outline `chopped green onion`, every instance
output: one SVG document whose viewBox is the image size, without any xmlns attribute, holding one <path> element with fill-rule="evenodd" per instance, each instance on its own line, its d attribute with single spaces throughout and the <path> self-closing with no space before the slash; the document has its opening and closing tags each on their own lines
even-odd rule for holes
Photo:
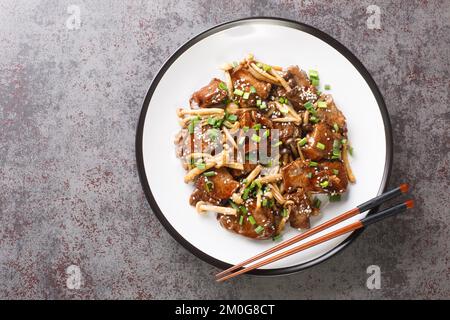
<svg viewBox="0 0 450 320">
<path fill-rule="evenodd" d="M 308 173 L 307 173 L 306 177 L 307 175 L 307 178 L 311 179 L 312 177 L 312 173 L 310 172 Z"/>
<path fill-rule="evenodd" d="M 285 208 L 283 208 L 283 210 L 281 212 L 282 217 L 287 217 L 289 215 L 289 211 Z"/>
<path fill-rule="evenodd" d="M 268 201 L 268 199 L 264 198 L 262 201 L 262 205 L 263 207 L 267 207 Z"/>
<path fill-rule="evenodd" d="M 274 147 L 277 147 L 282 145 L 284 143 L 282 141 L 278 141 L 278 142 L 274 144 Z"/>
<path fill-rule="evenodd" d="M 219 137 L 220 131 L 217 129 L 209 129 L 208 131 L 208 135 L 211 140 L 215 140 Z"/>
<path fill-rule="evenodd" d="M 341 140 L 342 145 L 343 144 L 346 144 L 347 142 L 347 138 L 346 140 L 345 138 Z"/>
<path fill-rule="evenodd" d="M 317 167 L 318 163 L 314 161 L 310 161 L 309 164 L 310 167 Z"/>
<path fill-rule="evenodd" d="M 266 64 L 263 65 L 263 70 L 267 72 L 271 70 L 271 66 L 270 66 Z"/>
<path fill-rule="evenodd" d="M 267 107 L 265 100 L 264 102 L 263 100 L 260 106 L 260 109 L 266 109 Z"/>
<path fill-rule="evenodd" d="M 248 211 L 246 207 L 242 205 L 239 207 L 239 208 L 242 213 L 247 214 L 248 214 Z"/>
<path fill-rule="evenodd" d="M 315 116 L 311 116 L 309 120 L 314 123 L 318 123 L 319 121 L 319 119 Z"/>
<path fill-rule="evenodd" d="M 196 166 L 199 170 L 204 170 L 206 168 L 206 164 L 203 162 L 198 162 L 197 161 Z"/>
<path fill-rule="evenodd" d="M 206 191 L 209 192 L 214 188 L 214 186 L 213 182 L 209 181 L 206 181 L 205 186 Z"/>
<path fill-rule="evenodd" d="M 309 101 L 304 104 L 305 109 L 309 110 L 314 108 L 313 104 Z"/>
<path fill-rule="evenodd" d="M 219 84 L 219 88 L 226 91 L 228 90 L 227 86 L 224 82 L 220 82 Z"/>
<path fill-rule="evenodd" d="M 238 119 L 237 115 L 233 114 L 229 115 L 228 115 L 227 119 L 230 121 L 236 121 Z"/>
<path fill-rule="evenodd" d="M 354 147 L 350 147 L 349 146 L 348 151 L 351 156 L 353 156 L 354 151 L 353 148 Z"/>
<path fill-rule="evenodd" d="M 334 122 L 333 127 L 336 132 L 338 132 L 339 131 L 339 127 L 336 122 L 335 124 Z"/>
<path fill-rule="evenodd" d="M 327 103 L 323 101 L 318 101 L 318 102 L 317 104 L 319 108 L 327 108 Z"/>
<path fill-rule="evenodd" d="M 301 147 L 302 146 L 306 145 L 307 141 L 307 138 L 305 137 L 301 139 L 298 143 Z"/>
<path fill-rule="evenodd" d="M 268 136 L 269 138 L 270 132 L 269 130 L 268 130 L 266 130 L 263 135 L 263 136 L 267 138 Z"/>
<path fill-rule="evenodd" d="M 325 90 L 331 90 L 331 86 L 329 84 L 325 84 L 324 87 Z"/>
<path fill-rule="evenodd" d="M 319 85 L 319 80 L 317 79 L 312 79 L 311 82 L 312 85 L 316 87 L 320 86 Z"/>
<path fill-rule="evenodd" d="M 333 169 L 333 173 L 336 175 L 340 174 L 339 173 L 339 170 L 335 169 Z"/>
<path fill-rule="evenodd" d="M 316 92 L 319 97 L 322 93 L 322 90 L 321 92 L 318 88 Z"/>
<path fill-rule="evenodd" d="M 335 139 L 333 142 L 332 160 L 333 159 L 339 159 L 341 158 L 341 154 L 340 147 L 341 146 L 340 141 Z"/>
<path fill-rule="evenodd" d="M 258 143 L 261 141 L 261 137 L 255 134 L 253 134 L 253 136 L 251 138 L 252 140 Z"/>
<path fill-rule="evenodd" d="M 239 211 L 239 208 L 233 201 L 229 200 L 229 203 L 232 207 L 234 209 L 237 211 Z"/>
<path fill-rule="evenodd" d="M 199 123 L 200 119 L 200 117 L 198 116 L 194 118 L 190 121 L 190 122 L 188 126 L 188 132 L 191 134 L 195 133 L 194 132 L 195 126 Z"/>
<path fill-rule="evenodd" d="M 321 200 L 319 198 L 315 198 L 313 204 L 314 207 L 316 208 L 320 208 L 321 204 Z"/>
<path fill-rule="evenodd" d="M 244 136 L 240 138 L 238 142 L 239 146 L 240 145 L 244 144 L 245 140 L 245 136 Z"/>
<path fill-rule="evenodd" d="M 305 109 L 309 111 L 312 115 L 316 115 L 316 111 L 313 104 L 309 101 L 304 104 Z"/>
<path fill-rule="evenodd" d="M 244 216 L 242 214 L 239 219 L 239 225 L 242 225 L 243 223 Z"/>
<path fill-rule="evenodd" d="M 257 224 L 256 223 L 256 221 L 253 216 L 249 215 L 251 216 L 247 216 L 249 217 L 247 218 L 249 222 L 253 225 Z"/>
<path fill-rule="evenodd" d="M 237 67 L 238 66 L 238 62 L 237 61 L 233 61 L 232 64 L 233 67 Z"/>
<path fill-rule="evenodd" d="M 260 233 L 263 231 L 264 231 L 264 227 L 260 226 L 259 226 L 255 228 L 254 231 L 259 234 Z"/>
<path fill-rule="evenodd" d="M 273 241 L 278 241 L 282 239 L 282 235 L 280 234 L 277 235 L 273 237 L 272 238 Z"/>
<path fill-rule="evenodd" d="M 319 142 L 316 144 L 316 147 L 321 150 L 324 150 L 325 149 L 325 145 Z"/>
<path fill-rule="evenodd" d="M 316 70 L 311 69 L 310 71 L 309 69 L 309 77 L 313 79 L 319 79 L 318 71 Z"/>
<path fill-rule="evenodd" d="M 216 175 L 218 174 L 214 171 L 207 171 L 209 172 L 204 172 L 203 175 L 207 177 L 217 176 Z"/>
<path fill-rule="evenodd" d="M 285 104 L 286 102 L 285 98 L 284 97 L 280 97 L 279 100 L 279 101 L 281 104 Z"/>
<path fill-rule="evenodd" d="M 336 160 L 337 159 L 341 159 L 341 155 L 339 151 L 339 154 L 333 154 L 331 158 L 331 159 Z"/>
<path fill-rule="evenodd" d="M 257 67 L 262 68 L 263 66 L 263 64 L 259 62 L 255 65 L 257 65 Z"/>
<path fill-rule="evenodd" d="M 245 92 L 243 95 L 243 99 L 247 99 L 246 100 L 249 98 L 250 94 L 249 92 Z"/>
<path fill-rule="evenodd" d="M 250 191 L 249 187 L 248 189 L 247 187 L 246 190 L 245 188 L 242 196 L 242 199 L 246 200 L 247 199 L 248 199 Z"/>
<path fill-rule="evenodd" d="M 339 194 L 333 194 L 329 195 L 329 201 L 332 202 L 336 202 L 341 200 L 341 195 Z"/>
<path fill-rule="evenodd" d="M 326 180 L 322 182 L 321 181 L 320 186 L 323 188 L 325 188 L 329 186 L 329 182 Z"/>
<path fill-rule="evenodd" d="M 252 128 L 256 130 L 259 130 L 261 128 L 261 124 L 257 123 L 258 124 L 255 124 Z"/>
<path fill-rule="evenodd" d="M 250 87 L 250 92 L 252 93 L 256 93 L 256 88 L 253 86 Z"/>
<path fill-rule="evenodd" d="M 250 128 L 248 126 L 244 126 L 243 129 L 243 130 L 245 133 L 249 131 Z"/>
<path fill-rule="evenodd" d="M 262 101 L 258 99 L 256 102 L 256 106 L 259 106 L 257 107 L 261 106 Z"/>
<path fill-rule="evenodd" d="M 236 89 L 235 88 L 234 93 L 235 95 L 239 96 L 243 96 L 244 94 L 244 92 L 242 90 Z"/>
<path fill-rule="evenodd" d="M 215 125 L 217 120 L 213 117 L 209 117 L 207 121 L 208 124 L 212 126 L 213 126 Z"/>
</svg>

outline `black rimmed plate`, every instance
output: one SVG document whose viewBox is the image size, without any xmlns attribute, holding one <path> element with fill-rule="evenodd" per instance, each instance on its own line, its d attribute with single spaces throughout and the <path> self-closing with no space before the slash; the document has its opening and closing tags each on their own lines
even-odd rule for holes
<svg viewBox="0 0 450 320">
<path fill-rule="evenodd" d="M 381 95 L 372 77 L 355 56 L 339 42 L 326 34 L 310 26 L 296 22 L 277 18 L 251 18 L 226 23 L 205 31 L 186 43 L 171 56 L 158 73 L 151 85 L 144 102 L 137 130 L 136 151 L 139 174 L 144 191 L 153 211 L 170 234 L 188 250 L 203 260 L 219 268 L 227 268 L 272 246 L 274 242 L 247 239 L 227 231 L 220 227 L 214 215 L 201 216 L 187 203 L 193 187 L 182 182 L 185 172 L 175 154 L 174 137 L 179 129 L 176 108 L 187 107 L 190 95 L 215 77 L 224 78 L 219 66 L 224 63 L 241 59 L 251 52 L 259 60 L 278 66 L 298 65 L 305 70 L 314 69 L 319 71 L 322 86 L 330 83 L 333 97 L 347 119 L 349 138 L 355 151 L 351 164 L 358 183 L 349 186 L 349 191 L 341 202 L 330 204 L 323 208 L 321 216 L 312 221 L 313 226 L 329 219 L 383 192 L 389 178 L 392 158 L 392 139 L 389 117 Z M 346 247 L 362 231 L 357 231 L 320 245 L 252 272 L 259 275 L 277 275 L 293 273 L 320 263 Z M 300 231 L 288 228 L 284 234 L 285 239 L 293 236 Z M 334 226 L 331 230 L 341 227 L 341 224 Z"/>
</svg>

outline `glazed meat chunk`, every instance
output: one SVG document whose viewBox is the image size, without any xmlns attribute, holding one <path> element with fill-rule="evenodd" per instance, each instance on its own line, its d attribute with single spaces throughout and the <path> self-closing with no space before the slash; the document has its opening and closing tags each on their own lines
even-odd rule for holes
<svg viewBox="0 0 450 320">
<path fill-rule="evenodd" d="M 239 186 L 239 184 L 228 171 L 226 168 L 222 168 L 215 170 L 211 170 L 211 172 L 215 172 L 215 175 L 206 177 L 208 176 L 203 175 L 199 176 L 195 184 L 196 188 L 190 198 L 190 204 L 193 205 L 197 204 L 198 201 L 203 201 L 217 205 L 223 201 L 229 199 Z"/>
<path fill-rule="evenodd" d="M 220 224 L 226 229 L 239 234 L 250 238 L 263 239 L 267 239 L 274 235 L 276 230 L 275 223 L 275 218 L 270 208 L 263 207 L 261 206 L 258 210 L 256 207 L 256 199 L 248 199 L 244 204 L 245 209 L 239 212 L 244 216 L 241 224 L 239 224 L 240 216 L 219 215 Z M 249 218 L 250 215 L 253 219 Z"/>
<path fill-rule="evenodd" d="M 310 222 L 309 218 L 313 211 L 311 201 L 308 196 L 303 189 L 299 188 L 293 193 L 288 194 L 286 197 L 287 200 L 292 200 L 293 204 L 288 206 L 290 214 L 289 215 L 289 219 L 290 223 L 293 228 L 308 229 L 310 226 Z"/>
<path fill-rule="evenodd" d="M 305 157 L 315 161 L 323 159 L 331 159 L 332 155 L 334 139 L 335 140 L 341 141 L 341 135 L 333 131 L 331 127 L 323 123 L 319 123 L 315 125 L 313 131 L 308 136 L 308 144 L 302 148 L 302 152 Z"/>
<path fill-rule="evenodd" d="M 329 161 L 319 162 L 316 167 L 310 165 L 311 161 L 306 161 L 299 159 L 297 159 L 281 169 L 285 189 L 289 191 L 295 190 L 297 188 L 301 188 L 306 191 L 321 193 L 341 193 L 345 192 L 348 184 L 348 179 L 345 167 L 341 161 Z"/>
<path fill-rule="evenodd" d="M 317 117 L 324 123 L 325 123 L 331 127 L 337 125 L 339 129 L 339 132 L 344 133 L 346 132 L 346 121 L 345 117 L 342 112 L 338 109 L 331 96 L 332 95 L 327 95 L 323 94 L 320 98 L 320 100 L 326 102 L 327 106 L 326 108 L 317 108 Z"/>
<path fill-rule="evenodd" d="M 298 66 L 292 66 L 288 68 L 288 69 L 284 77 L 287 80 L 291 90 L 285 93 L 285 95 L 297 110 L 302 108 L 304 103 L 308 101 L 312 101 L 313 102 L 317 100 L 317 89 L 313 86 L 311 84 L 305 72 L 300 70 Z"/>
<path fill-rule="evenodd" d="M 232 73 L 231 76 L 234 88 L 250 95 L 246 98 L 242 96 L 236 95 L 235 94 L 235 98 L 239 103 L 242 107 L 251 107 L 255 106 L 258 99 L 267 99 L 271 90 L 271 84 L 267 82 L 259 80 L 253 77 L 251 73 L 245 68 L 240 68 L 240 69 Z"/>
<path fill-rule="evenodd" d="M 199 90 L 194 92 L 190 100 L 191 107 L 197 106 L 203 108 L 210 106 L 216 105 L 222 103 L 224 103 L 228 95 L 227 90 L 221 88 L 222 81 L 216 78 L 214 78 L 209 84 Z M 223 83 L 222 87 L 225 88 Z"/>
</svg>

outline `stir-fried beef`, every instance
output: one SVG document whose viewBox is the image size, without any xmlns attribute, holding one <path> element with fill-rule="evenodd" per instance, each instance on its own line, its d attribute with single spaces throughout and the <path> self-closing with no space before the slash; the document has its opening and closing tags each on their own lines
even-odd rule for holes
<svg viewBox="0 0 450 320">
<path fill-rule="evenodd" d="M 231 78 L 233 83 L 233 87 L 236 89 L 239 94 L 235 94 L 235 98 L 239 103 L 242 107 L 254 107 L 258 100 L 262 100 L 267 99 L 271 89 L 271 84 L 264 81 L 259 80 L 253 77 L 251 73 L 245 68 L 242 68 L 237 71 L 232 73 Z M 244 93 L 249 93 L 248 97 L 244 96 Z"/>
<path fill-rule="evenodd" d="M 323 159 L 331 159 L 333 152 L 333 145 L 335 140 L 341 141 L 342 138 L 341 135 L 333 131 L 331 127 L 323 123 L 319 123 L 314 126 L 312 133 L 307 135 L 308 139 L 308 144 L 302 149 L 303 155 L 307 158 L 315 161 Z"/>
<path fill-rule="evenodd" d="M 305 161 L 298 159 L 283 167 L 281 170 L 284 186 L 289 191 L 298 188 L 302 188 L 306 191 L 329 193 L 341 193 L 345 192 L 348 184 L 348 177 L 344 166 L 341 161 L 326 161 L 317 163 L 315 166 L 311 166 L 311 161 Z"/>
<path fill-rule="evenodd" d="M 215 175 L 209 176 L 201 175 L 197 180 L 195 185 L 197 187 L 191 196 L 190 201 L 191 204 L 194 205 L 199 201 L 203 201 L 215 204 L 220 204 L 221 201 L 229 199 L 239 186 L 239 184 L 228 171 L 225 167 L 215 170 L 209 172 L 215 172 Z"/>
<path fill-rule="evenodd" d="M 289 200 L 294 203 L 288 206 L 290 212 L 289 219 L 291 226 L 295 228 L 306 229 L 310 227 L 310 222 L 309 218 L 313 211 L 311 201 L 308 196 L 303 189 L 299 188 L 293 193 L 288 194 L 285 199 Z"/>
<path fill-rule="evenodd" d="M 261 63 L 250 56 L 238 64 L 226 65 L 226 80 L 213 79 L 210 83 L 193 94 L 190 101 L 191 110 L 177 110 L 183 128 L 176 137 L 177 154 L 184 162 L 186 170 L 185 183 L 194 182 L 195 188 L 190 198 L 190 204 L 194 206 L 202 200 L 199 210 L 216 212 L 219 222 L 225 229 L 253 239 L 266 239 L 280 234 L 286 225 L 299 229 L 310 229 L 310 218 L 319 212 L 320 204 L 315 197 L 319 194 L 335 195 L 345 193 L 349 181 L 355 181 L 342 145 L 349 143 L 347 133 L 346 118 L 336 105 L 331 95 L 318 93 L 318 72 L 309 70 L 310 77 L 296 65 L 286 69 Z"/>
<path fill-rule="evenodd" d="M 215 77 L 209 84 L 197 91 L 193 94 L 190 100 L 191 106 L 197 106 L 203 108 L 210 106 L 216 105 L 222 103 L 226 100 L 227 96 L 227 90 L 223 89 L 220 84 L 224 82 L 216 78 Z M 222 87 L 225 88 L 223 84 Z"/>
<path fill-rule="evenodd" d="M 266 239 L 274 235 L 276 229 L 275 224 L 275 218 L 270 208 L 263 207 L 257 208 L 255 199 L 249 199 L 244 204 L 245 210 L 240 210 L 240 214 L 236 216 L 222 215 L 219 216 L 219 220 L 222 226 L 227 229 L 247 237 L 261 239 Z M 240 225 L 240 216 L 243 215 L 242 222 Z"/>
</svg>

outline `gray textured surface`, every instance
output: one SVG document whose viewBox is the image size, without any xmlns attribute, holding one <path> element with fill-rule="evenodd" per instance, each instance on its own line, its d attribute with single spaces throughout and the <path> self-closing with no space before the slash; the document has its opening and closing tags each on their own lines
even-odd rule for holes
<svg viewBox="0 0 450 320">
<path fill-rule="evenodd" d="M 364 1 L 360 2 L 322 1 L 128 1 L 11 1 L 0 2 L 0 298 L 281 298 L 450 298 L 449 161 L 449 31 L 450 7 L 448 1 Z M 220 22 L 256 15 L 269 15 L 285 17 L 308 23 L 330 34 L 350 49 L 366 66 L 380 87 L 392 118 L 395 144 L 395 152 L 391 187 L 406 180 L 413 186 L 418 209 L 392 223 L 381 223 L 372 227 L 344 252 L 312 269 L 287 277 L 264 279 L 249 277 L 221 285 L 212 282 L 212 276 L 217 270 L 191 255 L 172 239 L 152 214 L 143 194 L 137 174 L 134 151 L 135 129 L 142 102 L 152 78 L 162 63 L 181 44 L 197 33 Z M 372 264 L 380 265 L 382 272 L 382 289 L 369 291 L 366 287 L 366 267 Z M 80 266 L 84 281 L 79 291 L 66 288 L 66 268 L 72 264 Z M 78 31 L 66 29 L 67 7 L 72 4 L 80 5 L 82 25 Z M 366 8 L 371 3 L 381 7 L 381 30 L 368 30 Z"/>
</svg>

